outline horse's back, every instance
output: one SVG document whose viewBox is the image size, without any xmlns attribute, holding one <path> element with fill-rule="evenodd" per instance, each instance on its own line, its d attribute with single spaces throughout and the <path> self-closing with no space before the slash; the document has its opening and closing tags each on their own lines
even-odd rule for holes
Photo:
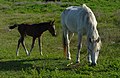
<svg viewBox="0 0 120 78">
<path fill-rule="evenodd" d="M 64 10 L 61 16 L 62 20 L 61 18 L 62 25 L 67 27 L 70 31 L 75 32 L 81 31 L 82 33 L 83 29 L 86 29 L 88 24 L 89 24 L 89 19 L 92 18 L 91 22 L 92 21 L 94 21 L 96 24 L 96 20 L 93 13 L 89 7 L 87 7 L 84 3 L 81 7 L 77 6 L 72 6 L 65 9 L 65 12 Z"/>
</svg>

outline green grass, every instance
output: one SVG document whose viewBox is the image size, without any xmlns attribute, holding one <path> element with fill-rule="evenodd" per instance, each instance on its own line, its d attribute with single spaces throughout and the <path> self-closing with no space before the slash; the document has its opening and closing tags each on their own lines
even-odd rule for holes
<svg viewBox="0 0 120 78">
<path fill-rule="evenodd" d="M 45 3 L 41 1 L 37 0 L 0 0 L 0 78 L 53 78 L 119 78 L 120 76 L 120 23 L 120 5 L 119 7 L 120 1 L 118 0 L 66 0 L 61 0 L 62 2 L 49 3 Z M 83 42 L 83 47 L 81 53 L 81 61 L 80 66 L 76 67 L 72 66 L 66 66 L 71 62 L 75 63 L 76 58 L 77 46 L 77 36 L 76 34 L 71 43 L 71 50 L 72 60 L 70 61 L 66 60 L 63 55 L 62 40 L 62 33 L 60 21 L 60 15 L 61 13 L 66 7 L 74 5 L 78 6 L 82 4 L 84 3 L 87 4 L 93 11 L 95 13 L 98 23 L 98 28 L 102 41 L 102 47 L 98 61 L 98 65 L 94 67 L 89 66 L 87 62 L 86 37 L 84 37 Z M 40 56 L 40 53 L 39 53 L 37 40 L 34 48 L 31 54 L 31 56 L 27 57 L 22 47 L 21 45 L 20 48 L 19 55 L 17 58 L 15 51 L 16 51 L 17 43 L 19 36 L 17 29 L 15 29 L 11 31 L 8 30 L 8 26 L 15 24 L 28 23 L 30 24 L 37 23 L 45 21 L 54 20 L 55 18 L 55 22 L 57 33 L 57 37 L 52 37 L 50 33 L 48 31 L 46 32 L 42 35 L 43 51 L 44 56 Z M 27 49 L 29 50 L 31 45 L 32 38 L 28 36 L 25 39 Z"/>
</svg>

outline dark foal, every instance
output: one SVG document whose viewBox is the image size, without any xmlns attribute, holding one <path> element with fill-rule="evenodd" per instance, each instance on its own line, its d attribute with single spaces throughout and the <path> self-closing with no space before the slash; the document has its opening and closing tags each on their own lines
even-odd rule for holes
<svg viewBox="0 0 120 78">
<path fill-rule="evenodd" d="M 34 46 L 34 44 L 37 37 L 38 39 L 39 49 L 41 56 L 42 54 L 42 44 L 40 42 L 40 37 L 44 31 L 48 30 L 52 35 L 52 36 L 56 36 L 55 28 L 54 21 L 49 21 L 51 22 L 43 22 L 43 23 L 28 25 L 30 24 L 17 24 L 19 25 L 16 24 L 12 26 L 9 27 L 9 29 L 15 29 L 13 28 L 18 27 L 18 30 L 20 34 L 20 37 L 18 41 L 18 46 L 17 47 L 16 54 L 18 57 L 19 53 L 18 55 L 19 51 L 18 52 L 19 47 L 20 43 L 21 43 L 27 55 L 31 55 L 30 54 Z M 33 38 L 31 48 L 29 53 L 25 46 L 24 42 L 24 38 L 26 35 L 34 37 Z"/>
</svg>

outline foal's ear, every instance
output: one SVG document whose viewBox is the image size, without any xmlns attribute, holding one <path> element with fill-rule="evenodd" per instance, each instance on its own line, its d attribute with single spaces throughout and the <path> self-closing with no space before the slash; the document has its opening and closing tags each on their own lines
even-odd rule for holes
<svg viewBox="0 0 120 78">
<path fill-rule="evenodd" d="M 53 20 L 52 22 L 54 25 L 55 20 Z"/>
<path fill-rule="evenodd" d="M 51 21 L 50 20 L 50 25 L 53 25 L 55 21 L 55 20 Z"/>
</svg>

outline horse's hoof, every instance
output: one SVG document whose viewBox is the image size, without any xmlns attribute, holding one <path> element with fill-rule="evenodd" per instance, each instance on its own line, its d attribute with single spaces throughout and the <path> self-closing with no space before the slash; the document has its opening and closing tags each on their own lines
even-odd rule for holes
<svg viewBox="0 0 120 78">
<path fill-rule="evenodd" d="M 27 56 L 30 56 L 30 53 L 28 53 Z"/>
<path fill-rule="evenodd" d="M 68 59 L 67 57 L 67 60 L 71 60 L 70 56 Z"/>
<path fill-rule="evenodd" d="M 91 63 L 90 67 L 91 66 L 96 66 L 98 64 L 94 63 Z"/>
<path fill-rule="evenodd" d="M 81 62 L 77 61 L 76 60 L 76 64 L 79 64 Z"/>
<path fill-rule="evenodd" d="M 80 63 L 77 63 L 73 65 L 72 68 L 78 68 L 80 65 Z"/>
<path fill-rule="evenodd" d="M 44 56 L 42 55 L 44 54 L 40 53 L 41 56 Z"/>
<path fill-rule="evenodd" d="M 67 67 L 71 66 L 73 63 L 72 61 L 71 63 L 67 64 Z"/>
</svg>

